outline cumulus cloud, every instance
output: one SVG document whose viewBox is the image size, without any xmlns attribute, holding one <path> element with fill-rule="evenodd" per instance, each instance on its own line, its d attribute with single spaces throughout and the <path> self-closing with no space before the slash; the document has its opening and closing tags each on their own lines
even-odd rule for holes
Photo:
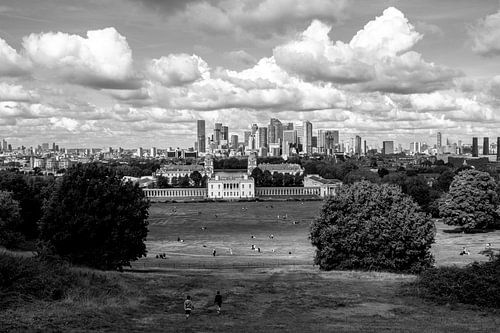
<svg viewBox="0 0 500 333">
<path fill-rule="evenodd" d="M 6 41 L 0 38 L 0 76 L 18 76 L 26 74 L 30 68 L 30 63 L 20 55 L 19 56 L 18 52 L 9 45 L 8 45 Z"/>
<path fill-rule="evenodd" d="M 329 37 L 331 26 L 316 20 L 301 34 L 299 39 L 277 47 L 273 51 L 277 64 L 286 70 L 299 75 L 310 81 L 326 81 L 342 84 L 352 84 L 351 89 L 365 91 L 381 91 L 407 94 L 421 92 L 430 92 L 451 86 L 453 77 L 461 76 L 460 72 L 424 61 L 419 53 L 410 50 L 422 37 L 407 20 L 402 12 L 390 6 L 382 15 L 366 24 L 364 28 L 355 35 L 348 44 L 341 41 L 332 42 Z"/>
<path fill-rule="evenodd" d="M 14 85 L 3 82 L 0 82 L 0 101 L 34 101 L 40 97 L 35 92 L 26 90 L 23 86 L 19 85 Z"/>
<path fill-rule="evenodd" d="M 170 18 L 179 22 L 187 22 L 191 25 L 197 27 L 201 32 L 235 34 L 240 36 L 244 34 L 267 39 L 276 35 L 282 35 L 291 30 L 294 30 L 314 18 L 318 18 L 328 22 L 336 22 L 342 17 L 346 4 L 345 0 L 245 0 L 189 1 L 179 4 L 175 1 L 172 5 L 169 1 L 141 0 L 157 10 L 163 9 L 161 12 Z"/>
<path fill-rule="evenodd" d="M 207 78 L 209 74 L 209 69 L 207 63 L 202 59 L 196 55 L 178 54 L 170 54 L 170 55 L 151 60 L 148 66 L 147 70 L 150 78 L 157 81 L 166 86 L 180 86 L 191 83 L 201 78 Z"/>
<path fill-rule="evenodd" d="M 472 39 L 472 47 L 473 51 L 481 55 L 486 56 L 500 55 L 500 10 L 497 13 L 489 15 L 484 18 L 480 20 L 474 25 L 470 27 L 469 32 Z"/>
<path fill-rule="evenodd" d="M 98 88 L 124 88 L 138 85 L 134 78 L 132 52 L 125 38 L 113 27 L 100 30 L 88 31 L 86 38 L 76 35 L 59 32 L 55 33 L 51 32 L 47 33 L 33 34 L 23 38 L 23 45 L 26 55 L 38 69 L 45 69 L 44 75 L 51 76 L 70 82 Z"/>
</svg>

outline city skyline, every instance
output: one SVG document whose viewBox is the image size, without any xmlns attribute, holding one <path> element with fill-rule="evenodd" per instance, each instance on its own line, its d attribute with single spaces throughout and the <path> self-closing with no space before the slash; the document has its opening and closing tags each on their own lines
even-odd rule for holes
<svg viewBox="0 0 500 333">
<path fill-rule="evenodd" d="M 197 138 L 196 120 L 205 120 L 208 129 L 215 123 L 229 124 L 229 134 L 237 134 L 241 140 L 251 124 L 267 124 L 272 117 L 284 123 L 311 121 L 314 130 L 339 130 L 342 141 L 360 136 L 363 141 L 380 146 L 384 140 L 409 146 L 412 141 L 435 144 L 437 131 L 454 141 L 470 143 L 472 137 L 497 137 L 500 123 L 500 78 L 498 66 L 500 51 L 500 14 L 498 1 L 488 0 L 477 3 L 464 0 L 421 1 L 416 5 L 410 1 L 375 0 L 371 2 L 315 0 L 306 3 L 295 0 L 273 1 L 269 0 L 199 1 L 111 0 L 104 3 L 69 0 L 63 3 L 53 0 L 38 2 L 19 0 L 14 5 L 4 4 L 0 9 L 0 136 L 15 146 L 35 146 L 43 142 L 56 142 L 63 147 L 192 147 Z"/>
</svg>

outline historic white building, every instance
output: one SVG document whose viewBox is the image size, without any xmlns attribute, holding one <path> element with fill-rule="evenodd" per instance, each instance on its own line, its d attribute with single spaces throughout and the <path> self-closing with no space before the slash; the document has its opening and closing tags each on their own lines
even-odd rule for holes
<svg viewBox="0 0 500 333">
<path fill-rule="evenodd" d="M 250 199 L 255 197 L 255 188 L 254 179 L 245 173 L 236 173 L 232 176 L 221 176 L 216 173 L 214 178 L 208 180 L 207 186 L 208 198 L 211 199 L 236 200 L 241 199 Z"/>
</svg>

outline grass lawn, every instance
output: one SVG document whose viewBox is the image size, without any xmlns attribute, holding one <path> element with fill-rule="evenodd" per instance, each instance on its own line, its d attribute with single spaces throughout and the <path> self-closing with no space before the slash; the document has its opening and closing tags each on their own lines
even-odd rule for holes
<svg viewBox="0 0 500 333">
<path fill-rule="evenodd" d="M 218 203 L 154 204 L 150 211 L 150 232 L 147 243 L 149 256 L 134 263 L 134 270 L 123 273 L 109 272 L 101 273 L 121 287 L 123 293 L 92 295 L 74 290 L 59 302 L 23 302 L 0 313 L 0 331 L 19 330 L 182 332 L 486 332 L 496 332 L 500 326 L 499 311 L 477 310 L 462 305 L 438 306 L 407 295 L 404 291 L 404 283 L 414 280 L 414 276 L 371 272 L 322 272 L 312 265 L 313 250 L 308 239 L 308 224 L 320 210 L 321 202 L 253 202 L 249 203 Z M 500 232 L 470 235 L 443 232 L 448 228 L 438 223 L 437 242 L 433 248 L 438 264 L 465 264 L 474 259 L 484 259 L 478 253 L 487 241 L 496 246 L 500 243 Z M 195 306 L 192 318 L 185 320 L 181 303 L 187 294 L 192 296 Z M 216 290 L 221 290 L 224 300 L 222 315 L 218 316 L 212 303 Z M 471 250 L 471 256 L 466 257 L 458 255 L 463 245 Z M 251 244 L 261 247 L 261 253 L 251 250 Z M 158 253 L 165 253 L 168 259 L 155 259 Z M 212 249 L 218 252 L 212 257 Z M 179 236 L 184 242 L 176 241 Z"/>
</svg>

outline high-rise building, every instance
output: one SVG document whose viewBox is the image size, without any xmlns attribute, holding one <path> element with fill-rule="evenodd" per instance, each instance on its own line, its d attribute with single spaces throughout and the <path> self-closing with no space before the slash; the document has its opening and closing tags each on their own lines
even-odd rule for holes
<svg viewBox="0 0 500 333">
<path fill-rule="evenodd" d="M 238 135 L 231 135 L 231 149 L 235 149 L 234 150 L 238 149 Z"/>
<path fill-rule="evenodd" d="M 500 137 L 497 137 L 497 153 L 496 157 L 497 155 L 496 160 L 499 161 L 500 161 Z"/>
<path fill-rule="evenodd" d="M 437 132 L 437 142 L 436 146 L 439 150 L 441 148 L 442 144 L 442 137 L 441 132 Z"/>
<path fill-rule="evenodd" d="M 205 120 L 197 120 L 197 148 L 199 152 L 206 152 L 206 143 L 205 124 Z"/>
<path fill-rule="evenodd" d="M 293 130 L 294 128 L 294 127 L 293 123 L 289 122 L 290 123 L 283 124 L 283 130 Z"/>
<path fill-rule="evenodd" d="M 282 122 L 275 118 L 271 118 L 270 120 L 270 124 L 268 126 L 268 143 L 280 143 L 282 142 L 283 134 L 283 127 Z"/>
<path fill-rule="evenodd" d="M 283 143 L 287 142 L 289 144 L 295 145 L 297 142 L 297 131 L 295 130 L 284 130 L 283 133 Z"/>
<path fill-rule="evenodd" d="M 218 145 L 219 147 L 222 137 L 221 133 L 222 131 L 222 123 L 215 123 L 214 126 L 213 137 L 213 141 L 217 147 Z"/>
<path fill-rule="evenodd" d="M 367 144 L 366 140 L 364 140 L 363 153 L 365 155 L 367 155 Z"/>
<path fill-rule="evenodd" d="M 256 136 L 256 148 L 258 149 L 262 148 L 266 148 L 268 147 L 268 143 L 267 141 L 268 137 L 268 133 L 267 132 L 268 128 L 264 127 L 259 127 Z"/>
<path fill-rule="evenodd" d="M 140 146 L 137 150 L 136 154 L 138 157 L 142 157 L 143 155 L 143 148 L 141 147 Z M 87 155 L 89 155 L 88 153 Z"/>
<path fill-rule="evenodd" d="M 228 126 L 222 126 L 221 135 L 221 140 L 224 140 L 229 141 L 229 133 Z"/>
<path fill-rule="evenodd" d="M 303 137 L 304 133 L 303 126 L 301 125 L 295 125 L 294 127 L 296 131 L 297 135 L 297 144 L 303 145 Z"/>
<path fill-rule="evenodd" d="M 478 139 L 477 137 L 473 137 L 472 140 L 472 157 L 478 157 Z"/>
<path fill-rule="evenodd" d="M 150 152 L 150 156 L 152 157 L 156 157 L 157 153 L 157 148 L 155 147 L 151 147 Z"/>
<path fill-rule="evenodd" d="M 2 144 L 1 148 L 3 151 L 7 151 L 8 149 L 8 144 L 6 140 L 4 139 L 2 140 Z"/>
<path fill-rule="evenodd" d="M 355 155 L 361 155 L 361 149 L 362 141 L 360 136 L 356 135 L 355 140 Z"/>
<path fill-rule="evenodd" d="M 249 138 L 251 135 L 251 131 L 244 131 L 244 143 L 245 147 L 248 147 L 249 145 Z"/>
<path fill-rule="evenodd" d="M 483 155 L 489 155 L 489 137 L 484 137 L 483 140 Z"/>
<path fill-rule="evenodd" d="M 316 136 L 312 136 L 312 148 L 317 148 L 318 146 L 318 137 Z"/>
<path fill-rule="evenodd" d="M 393 154 L 394 152 L 394 141 L 383 141 L 383 154 L 387 155 L 389 154 Z"/>
<path fill-rule="evenodd" d="M 303 151 L 307 154 L 311 154 L 312 152 L 312 123 L 308 121 L 304 121 L 303 124 Z"/>
<path fill-rule="evenodd" d="M 332 155 L 339 143 L 339 131 L 337 130 L 319 130 L 318 133 L 318 149 L 320 153 L 325 153 L 328 155 Z"/>
</svg>

